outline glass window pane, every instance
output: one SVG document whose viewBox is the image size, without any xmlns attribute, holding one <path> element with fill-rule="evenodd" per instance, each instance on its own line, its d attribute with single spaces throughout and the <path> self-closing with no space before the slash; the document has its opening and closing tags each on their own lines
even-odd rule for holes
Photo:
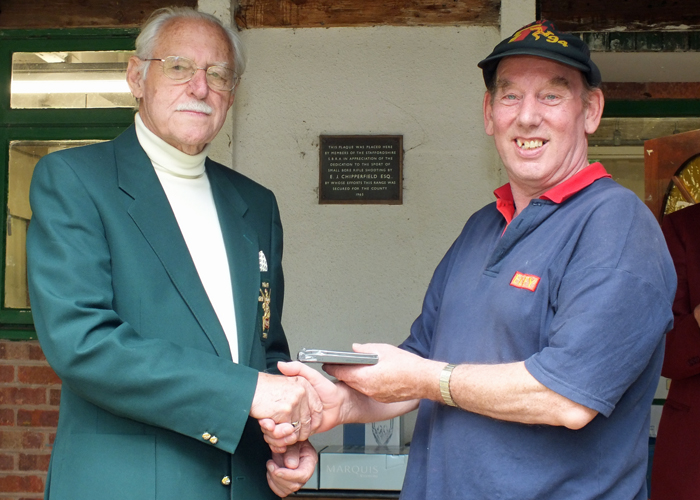
<svg viewBox="0 0 700 500">
<path fill-rule="evenodd" d="M 129 90 L 126 80 L 126 70 L 131 51 L 81 51 L 79 52 L 51 52 L 33 53 L 21 52 L 13 53 L 11 85 L 11 108 L 39 108 L 46 109 L 69 108 L 109 108 L 134 107 L 136 102 Z"/>
<path fill-rule="evenodd" d="M 603 164 L 605 168 L 615 181 L 633 191 L 640 199 L 644 200 L 645 183 L 644 172 L 644 148 L 641 146 L 620 146 L 616 147 L 604 146 L 597 146 L 589 147 L 588 156 L 590 162 L 599 161 Z"/>
<path fill-rule="evenodd" d="M 603 118 L 596 132 L 588 137 L 589 146 L 588 153 L 589 161 L 601 161 L 614 180 L 633 191 L 643 200 L 645 191 L 644 168 L 644 141 L 683 132 L 700 129 L 700 118 Z"/>
<path fill-rule="evenodd" d="M 589 137 L 589 146 L 642 146 L 645 140 L 672 135 L 677 133 L 700 129 L 700 118 L 665 118 L 603 118 L 596 132 Z"/>
<path fill-rule="evenodd" d="M 29 187 L 34 168 L 39 159 L 50 152 L 98 142 L 96 139 L 85 141 L 11 141 L 9 148 L 9 163 L 5 273 L 4 294 L 4 308 L 25 309 L 30 308 L 28 293 L 26 269 L 26 235 L 29 222 L 31 218 L 31 210 L 29 204 Z"/>
</svg>

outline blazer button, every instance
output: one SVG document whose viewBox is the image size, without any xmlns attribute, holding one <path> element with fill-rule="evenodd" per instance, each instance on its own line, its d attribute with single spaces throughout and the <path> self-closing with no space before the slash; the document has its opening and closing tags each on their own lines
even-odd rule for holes
<svg viewBox="0 0 700 500">
<path fill-rule="evenodd" d="M 218 438 L 215 436 L 211 436 L 209 440 L 210 443 L 215 445 L 216 444 L 218 443 Z"/>
<path fill-rule="evenodd" d="M 226 486 L 228 486 L 231 484 L 231 480 L 229 476 L 224 476 L 221 481 L 222 484 Z"/>
<path fill-rule="evenodd" d="M 202 434 L 202 439 L 208 441 L 212 437 L 210 433 L 206 432 Z"/>
</svg>

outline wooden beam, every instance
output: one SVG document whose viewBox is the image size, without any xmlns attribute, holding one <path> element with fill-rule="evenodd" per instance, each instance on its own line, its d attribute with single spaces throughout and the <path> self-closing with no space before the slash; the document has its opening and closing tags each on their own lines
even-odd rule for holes
<svg viewBox="0 0 700 500">
<path fill-rule="evenodd" d="M 3 0 L 0 4 L 0 29 L 39 29 L 62 28 L 95 27 L 139 27 L 153 11 L 159 8 L 169 6 L 187 6 L 196 8 L 198 0 L 49 0 Z"/>
<path fill-rule="evenodd" d="M 411 25 L 476 25 L 497 26 L 500 20 L 500 0 L 363 0 L 240 0 L 235 17 L 239 28 L 286 27 L 338 27 L 384 25 L 406 26 Z"/>
<path fill-rule="evenodd" d="M 700 99 L 700 82 L 603 82 L 602 89 L 606 99 L 613 100 L 643 100 L 666 99 Z"/>
<path fill-rule="evenodd" d="M 565 31 L 599 31 L 623 28 L 630 31 L 660 30 L 672 26 L 684 26 L 684 30 L 693 30 L 700 29 L 700 11 L 697 0 L 678 0 L 670 1 L 648 0 L 588 0 L 584 1 L 574 0 L 538 0 L 540 17 L 554 22 L 558 29 Z"/>
</svg>

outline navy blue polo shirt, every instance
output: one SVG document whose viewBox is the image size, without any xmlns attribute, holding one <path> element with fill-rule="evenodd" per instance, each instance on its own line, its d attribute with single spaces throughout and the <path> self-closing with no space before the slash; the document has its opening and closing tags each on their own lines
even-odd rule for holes
<svg viewBox="0 0 700 500">
<path fill-rule="evenodd" d="M 490 204 L 472 216 L 435 271 L 424 301 L 423 308 L 402 348 L 424 357 L 451 363 L 491 364 L 524 361 L 528 371 L 547 388 L 600 413 L 585 427 L 576 431 L 554 426 L 524 424 L 501 421 L 425 400 L 420 405 L 401 499 L 568 499 L 647 499 L 645 479 L 648 451 L 649 412 L 662 364 L 664 333 L 673 325 L 671 308 L 676 286 L 675 271 L 659 226 L 651 213 L 632 192 L 611 181 L 601 164 L 593 164 L 531 203 L 513 220 L 512 196 L 508 184 L 496 191 L 500 201 Z"/>
</svg>

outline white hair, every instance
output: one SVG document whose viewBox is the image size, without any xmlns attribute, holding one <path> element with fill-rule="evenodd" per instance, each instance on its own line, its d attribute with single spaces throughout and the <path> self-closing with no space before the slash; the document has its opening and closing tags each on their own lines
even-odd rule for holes
<svg viewBox="0 0 700 500">
<path fill-rule="evenodd" d="M 154 58 L 154 51 L 163 28 L 171 22 L 183 19 L 204 21 L 210 23 L 222 30 L 229 40 L 233 54 L 234 71 L 239 77 L 243 74 L 246 64 L 243 44 L 235 29 L 224 26 L 219 19 L 209 14 L 198 11 L 188 7 L 166 7 L 155 10 L 142 27 L 140 33 L 135 42 L 135 55 L 144 61 L 142 72 L 144 80 L 150 63 L 144 60 Z"/>
</svg>

